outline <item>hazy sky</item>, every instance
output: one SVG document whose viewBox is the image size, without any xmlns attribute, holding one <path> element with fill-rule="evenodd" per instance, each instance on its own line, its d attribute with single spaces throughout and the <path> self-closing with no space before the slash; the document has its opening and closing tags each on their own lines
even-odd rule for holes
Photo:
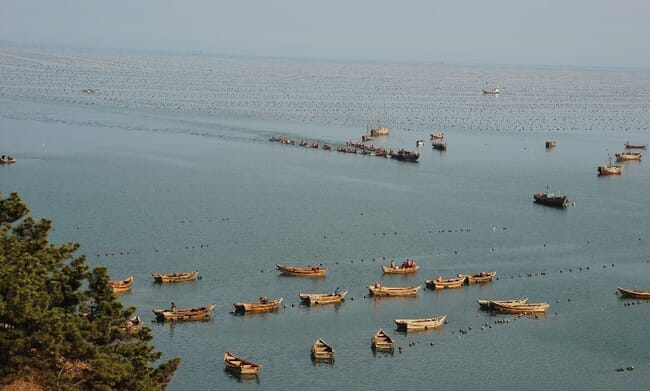
<svg viewBox="0 0 650 391">
<path fill-rule="evenodd" d="M 650 66 L 650 0 L 463 0 L 449 1 L 427 0 L 329 0 L 323 1 L 293 0 L 0 0 L 0 41 L 71 45 L 75 46 L 183 51 L 201 50 L 207 53 L 377 60 L 507 64 Z"/>
</svg>

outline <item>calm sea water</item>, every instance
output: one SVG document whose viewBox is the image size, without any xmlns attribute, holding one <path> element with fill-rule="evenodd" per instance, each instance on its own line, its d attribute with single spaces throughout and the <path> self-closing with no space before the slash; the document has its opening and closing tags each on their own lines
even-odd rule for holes
<svg viewBox="0 0 650 391">
<path fill-rule="evenodd" d="M 153 308 L 218 304 L 210 322 L 151 324 L 155 346 L 167 356 L 183 358 L 170 390 L 257 387 L 265 389 L 389 389 L 414 387 L 541 389 L 646 389 L 650 383 L 648 332 L 650 305 L 617 298 L 616 286 L 650 289 L 649 169 L 645 162 L 627 163 L 621 177 L 597 178 L 596 169 L 627 142 L 650 142 L 650 70 L 532 68 L 320 62 L 140 53 L 72 51 L 1 47 L 0 60 L 0 149 L 17 157 L 18 164 L 0 167 L 0 192 L 19 191 L 35 215 L 54 219 L 54 242 L 79 241 L 91 265 L 106 265 L 115 279 L 135 275 L 134 291 L 119 297 L 149 323 Z M 423 146 L 418 164 L 268 143 L 270 134 L 341 144 L 378 125 L 390 126 L 391 135 L 376 142 L 394 148 L 415 148 L 415 141 L 443 131 L 450 149 L 442 153 Z M 425 279 L 496 269 L 498 279 L 489 284 L 439 292 L 424 290 L 415 298 L 376 299 L 367 297 L 366 285 L 379 281 L 386 286 L 420 285 Z M 475 299 L 523 297 L 552 304 L 547 315 L 541 318 L 494 315 L 479 310 Z M 264 365 L 258 378 L 244 382 L 223 371 L 222 357 L 225 349 Z M 428 317 L 447 313 L 448 323 L 439 331 L 405 334 L 394 331 L 394 318 Z M 262 295 L 285 298 L 280 312 L 255 316 L 233 316 L 232 301 L 255 301 Z M 351 291 L 342 305 L 310 308 L 299 305 L 299 292 L 331 292 L 337 287 Z M 278 276 L 276 263 L 296 265 L 322 264 L 330 269 L 326 279 L 300 279 Z M 199 269 L 202 280 L 167 286 L 154 285 L 149 273 Z M 560 211 L 532 204 L 532 193 L 547 189 L 568 194 L 573 206 Z M 403 350 L 392 355 L 372 354 L 369 339 L 379 327 L 389 332 Z M 311 363 L 309 346 L 319 336 L 335 346 L 337 354 L 333 365 Z M 412 276 L 382 276 L 380 264 L 413 257 L 422 268 Z M 499 97 L 482 96 L 481 88 L 499 86 L 503 92 Z M 547 152 L 543 143 L 553 137 L 559 144 Z M 615 369 L 630 366 L 636 370 L 616 373 Z M 98 88 L 96 95 L 82 92 L 85 88 Z"/>
</svg>

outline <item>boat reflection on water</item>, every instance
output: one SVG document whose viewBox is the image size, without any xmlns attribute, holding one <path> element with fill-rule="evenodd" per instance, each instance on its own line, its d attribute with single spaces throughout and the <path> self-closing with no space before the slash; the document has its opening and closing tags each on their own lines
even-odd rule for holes
<svg viewBox="0 0 650 391">
<path fill-rule="evenodd" d="M 260 378 L 258 373 L 249 373 L 241 374 L 232 372 L 224 368 L 224 374 L 225 372 L 228 376 L 228 377 L 240 383 L 253 382 L 257 384 L 261 384 Z"/>
</svg>

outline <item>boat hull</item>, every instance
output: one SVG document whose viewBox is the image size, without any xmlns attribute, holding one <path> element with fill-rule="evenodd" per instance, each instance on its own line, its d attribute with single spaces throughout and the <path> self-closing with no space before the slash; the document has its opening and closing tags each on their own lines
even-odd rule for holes
<svg viewBox="0 0 650 391">
<path fill-rule="evenodd" d="M 158 321 L 180 321 L 201 320 L 208 319 L 216 305 L 217 304 L 213 304 L 206 307 L 192 308 L 178 309 L 174 311 L 170 310 L 162 309 L 154 309 L 153 312 L 155 314 Z"/>
<path fill-rule="evenodd" d="M 367 287 L 370 293 L 375 296 L 386 297 L 397 297 L 412 296 L 416 296 L 418 291 L 421 289 L 422 285 L 410 287 L 380 287 L 378 288 L 372 285 L 368 285 Z"/>
<path fill-rule="evenodd" d="M 507 304 L 496 302 L 492 302 L 492 306 L 494 310 L 504 313 L 517 314 L 545 313 L 549 307 L 549 303 L 511 304 Z"/>
<path fill-rule="evenodd" d="M 242 313 L 260 313 L 278 311 L 279 307 L 283 300 L 283 297 L 266 303 L 258 302 L 245 303 L 247 302 L 240 302 L 232 303 L 236 311 Z"/>
<path fill-rule="evenodd" d="M 303 302 L 309 305 L 318 305 L 335 304 L 344 301 L 346 294 L 347 296 L 348 291 L 344 291 L 339 294 L 309 294 L 303 293 L 299 294 L 299 296 Z"/>
<path fill-rule="evenodd" d="M 559 196 L 550 195 L 546 193 L 533 193 L 534 202 L 542 205 L 554 207 L 563 208 L 568 206 L 569 200 L 567 195 Z"/>
<path fill-rule="evenodd" d="M 419 265 L 418 265 L 411 267 L 392 267 L 384 265 L 382 265 L 382 269 L 383 273 L 388 274 L 405 274 L 414 273 L 418 271 L 419 269 Z"/>
<path fill-rule="evenodd" d="M 422 331 L 436 329 L 442 327 L 446 319 L 446 315 L 436 317 L 432 318 L 410 319 L 397 319 L 394 321 L 397 326 L 398 330 L 409 331 Z"/>
<path fill-rule="evenodd" d="M 639 290 L 629 289 L 618 287 L 617 288 L 619 292 L 620 292 L 623 297 L 628 297 L 642 299 L 650 299 L 650 290 Z"/>
<path fill-rule="evenodd" d="M 461 288 L 465 281 L 465 276 L 457 278 L 451 279 L 444 279 L 440 281 L 436 280 L 426 280 L 425 282 L 426 286 L 430 289 L 438 290 L 447 289 Z"/>
<path fill-rule="evenodd" d="M 261 365 L 245 360 L 233 355 L 229 352 L 225 352 L 224 357 L 224 361 L 225 369 L 230 372 L 235 374 L 242 375 L 253 375 L 258 373 L 261 368 Z"/>
<path fill-rule="evenodd" d="M 165 274 L 159 273 L 152 273 L 152 277 L 154 278 L 155 282 L 162 283 L 172 283 L 181 282 L 192 281 L 196 280 L 198 275 L 198 271 L 193 271 L 191 272 L 178 272 Z"/>
<path fill-rule="evenodd" d="M 120 293 L 124 293 L 129 291 L 132 289 L 133 281 L 133 276 L 130 276 L 126 278 L 126 279 L 118 281 L 112 281 L 111 283 L 114 293 L 118 294 Z"/>
<path fill-rule="evenodd" d="M 295 267 L 276 264 L 276 268 L 284 275 L 302 277 L 326 277 L 327 270 L 319 267 L 306 268 L 300 267 Z"/>
<path fill-rule="evenodd" d="M 384 329 L 379 329 L 373 336 L 371 341 L 371 345 L 373 350 L 379 352 L 392 352 L 394 349 L 394 340 L 387 334 L 382 330 Z"/>
<path fill-rule="evenodd" d="M 333 360 L 335 356 L 335 349 L 331 345 L 327 344 L 324 340 L 320 338 L 313 343 L 311 350 L 311 355 L 312 359 L 317 360 Z"/>
</svg>

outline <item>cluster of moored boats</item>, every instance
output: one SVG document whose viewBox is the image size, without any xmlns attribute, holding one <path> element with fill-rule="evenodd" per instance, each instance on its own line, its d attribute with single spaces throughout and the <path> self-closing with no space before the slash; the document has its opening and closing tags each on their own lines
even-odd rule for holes
<svg viewBox="0 0 650 391">
<path fill-rule="evenodd" d="M 528 297 L 504 300 L 477 299 L 480 309 L 508 314 L 544 314 L 551 306 L 546 302 L 528 303 Z M 440 275 L 436 279 L 424 281 L 429 289 L 441 290 L 452 288 L 459 288 L 465 285 L 492 282 L 496 274 L 494 271 L 474 274 L 458 274 L 455 278 L 443 279 Z M 216 305 L 212 304 L 202 307 L 177 309 L 172 302 L 172 309 L 154 309 L 153 312 L 159 321 L 178 321 L 199 320 L 209 318 Z M 447 314 L 430 317 L 394 320 L 397 330 L 406 332 L 432 330 L 442 327 L 447 321 Z M 263 295 L 257 302 L 234 302 L 235 313 L 260 313 L 278 311 L 283 297 L 272 300 Z M 224 365 L 226 370 L 238 375 L 256 375 L 262 366 L 225 351 L 224 356 Z M 341 291 L 337 288 L 334 293 L 300 293 L 299 297 L 305 305 L 317 305 L 334 304 L 343 302 L 349 291 Z M 328 269 L 319 266 L 301 267 L 276 264 L 276 269 L 285 276 L 319 278 L 326 277 Z M 422 285 L 403 287 L 384 287 L 377 283 L 367 286 L 370 295 L 381 297 L 402 296 L 416 296 Z M 335 357 L 335 349 L 322 338 L 318 338 L 311 346 L 311 358 L 316 361 L 333 361 Z M 371 338 L 371 349 L 378 352 L 394 352 L 395 340 L 380 327 Z M 193 281 L 198 278 L 198 271 L 166 273 L 152 273 L 154 280 L 159 283 L 171 283 Z M 392 260 L 390 265 L 382 265 L 382 272 L 389 274 L 417 273 L 419 267 L 413 260 L 407 259 L 397 267 Z M 637 290 L 618 287 L 621 296 L 650 300 L 650 290 Z M 133 287 L 133 275 L 122 280 L 110 282 L 116 294 L 127 292 Z M 138 316 L 126 322 L 125 329 L 139 327 L 143 322 Z"/>
<path fill-rule="evenodd" d="M 641 161 L 642 154 L 638 152 L 632 152 L 628 150 L 633 149 L 646 149 L 648 144 L 634 144 L 627 142 L 625 146 L 626 151 L 619 153 L 615 153 L 616 162 L 637 161 Z M 599 176 L 604 176 L 621 175 L 623 171 L 623 165 L 617 165 L 611 163 L 611 156 L 610 161 L 608 165 L 604 165 L 598 166 L 597 172 Z"/>
<path fill-rule="evenodd" d="M 335 148 L 337 152 L 392 158 L 404 161 L 417 162 L 420 155 L 416 150 L 409 151 L 402 148 L 397 150 L 380 147 L 373 144 L 367 145 L 366 143 L 373 140 L 377 137 L 386 136 L 390 134 L 389 128 L 384 127 L 372 128 L 369 133 L 362 135 L 362 141 L 358 141 L 348 140 L 345 145 L 340 145 Z M 303 139 L 297 145 L 308 148 L 320 148 L 324 150 L 334 150 L 333 144 L 322 144 L 312 141 L 308 141 Z M 295 141 L 289 138 L 282 136 L 273 136 L 268 140 L 270 141 L 288 145 L 296 145 Z M 415 145 L 420 146 L 419 141 Z"/>
<path fill-rule="evenodd" d="M 567 195 L 562 195 L 545 192 L 537 192 L 533 194 L 534 202 L 540 204 L 553 207 L 566 208 L 569 203 L 569 199 Z M 630 149 L 643 149 L 647 148 L 647 144 L 632 144 L 628 142 L 625 145 L 626 151 L 614 154 L 617 162 L 634 161 L 639 161 L 643 155 L 638 152 L 631 152 Z M 599 176 L 621 175 L 623 171 L 623 165 L 616 165 L 611 163 L 611 156 L 610 159 L 610 164 L 598 166 L 597 171 Z M 554 148 L 558 143 L 554 140 L 548 140 L 546 143 L 546 148 L 549 149 Z"/>
</svg>

